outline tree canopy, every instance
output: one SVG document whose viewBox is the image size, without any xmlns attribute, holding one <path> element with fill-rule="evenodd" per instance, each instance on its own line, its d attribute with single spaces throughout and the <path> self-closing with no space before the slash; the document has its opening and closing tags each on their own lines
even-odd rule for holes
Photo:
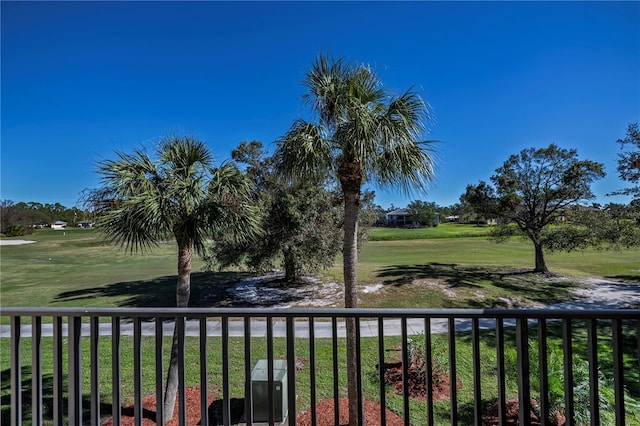
<svg viewBox="0 0 640 426">
<path fill-rule="evenodd" d="M 216 241 L 211 251 L 212 255 L 210 264 L 223 266 L 242 263 L 256 271 L 268 271 L 277 269 L 280 265 L 285 272 L 285 279 L 290 282 L 299 279 L 303 273 L 308 273 L 332 266 L 340 247 L 339 242 L 342 236 L 341 225 L 341 214 L 338 208 L 338 198 L 336 194 L 326 189 L 322 182 L 308 182 L 304 181 L 288 182 L 278 178 L 273 169 L 273 158 L 265 156 L 261 142 L 254 141 L 241 143 L 232 153 L 232 157 L 235 161 L 246 164 L 246 172 L 253 184 L 253 197 L 260 213 L 260 219 L 264 232 L 263 237 L 250 243 L 230 241 L 225 239 Z"/>
<path fill-rule="evenodd" d="M 621 179 L 632 184 L 632 186 L 614 192 L 609 195 L 632 195 L 636 200 L 640 199 L 640 130 L 637 123 L 633 123 L 628 126 L 625 138 L 618 139 L 617 142 L 620 146 L 622 152 L 618 154 L 617 170 Z"/>
<path fill-rule="evenodd" d="M 203 142 L 191 137 L 173 136 L 161 140 L 153 157 L 142 148 L 131 153 L 117 152 L 115 160 L 104 160 L 97 165 L 102 185 L 91 197 L 94 204 L 102 209 L 98 224 L 107 239 L 132 252 L 151 249 L 164 239 L 173 238 L 177 244 L 178 270 L 176 289 L 176 306 L 187 307 L 189 302 L 192 253 L 204 255 L 207 241 L 223 236 L 242 242 L 255 236 L 258 228 L 253 207 L 250 202 L 250 188 L 243 174 L 230 162 L 214 168 L 212 154 Z M 173 416 L 178 383 L 178 336 L 176 327 L 167 378 L 164 404 L 165 422 Z"/>
<path fill-rule="evenodd" d="M 385 89 L 370 66 L 348 62 L 341 58 L 335 60 L 321 54 L 313 63 L 303 82 L 307 92 L 302 96 L 315 121 L 297 120 L 279 141 L 275 155 L 277 167 L 288 179 L 325 177 L 328 172 L 339 182 L 343 197 L 344 215 L 343 268 L 345 288 L 345 308 L 357 307 L 357 238 L 362 186 L 365 181 L 384 186 L 400 186 L 407 191 L 424 189 L 434 174 L 434 161 L 429 142 L 422 140 L 430 113 L 420 95 L 411 90 L 396 96 Z M 357 425 L 363 414 L 358 412 L 357 381 L 357 356 L 355 341 L 355 320 L 347 319 L 347 373 L 350 425 Z"/>
<path fill-rule="evenodd" d="M 501 223 L 495 230 L 494 235 L 499 241 L 510 235 L 514 224 L 518 231 L 532 241 L 535 251 L 535 272 L 548 272 L 544 256 L 544 246 L 553 244 L 552 240 L 543 232 L 548 225 L 558 222 L 575 205 L 593 198 L 593 194 L 590 188 L 591 184 L 605 175 L 603 164 L 587 160 L 579 160 L 576 149 L 564 149 L 552 144 L 545 148 L 529 148 L 511 156 L 497 169 L 491 179 L 496 189 L 484 182 L 467 187 L 467 191 L 462 198 L 471 202 L 484 214 L 491 214 L 501 219 Z"/>
</svg>

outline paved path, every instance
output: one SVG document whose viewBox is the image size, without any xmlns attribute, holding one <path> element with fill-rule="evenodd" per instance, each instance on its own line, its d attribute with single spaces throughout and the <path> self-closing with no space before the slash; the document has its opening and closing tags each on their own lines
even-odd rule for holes
<svg viewBox="0 0 640 426">
<path fill-rule="evenodd" d="M 640 305 L 640 285 L 620 283 L 593 279 L 588 282 L 588 287 L 575 291 L 582 299 L 538 307 L 548 309 L 614 309 L 631 305 Z M 400 335 L 402 331 L 400 319 L 385 319 L 383 333 L 387 336 Z M 316 320 L 314 329 L 315 337 L 332 337 L 332 322 Z M 361 336 L 366 337 L 378 336 L 378 322 L 363 320 L 361 324 Z M 256 337 L 267 337 L 267 323 L 263 320 L 252 320 L 251 325 L 251 336 Z M 424 332 L 425 320 L 418 318 L 407 318 L 408 335 Z M 448 331 L 448 319 L 433 318 L 431 322 L 431 333 L 442 333 Z M 240 321 L 229 321 L 229 337 L 239 337 L 244 335 L 244 323 Z M 295 337 L 309 338 L 309 321 L 295 321 Z M 207 336 L 221 336 L 222 332 L 221 320 L 209 320 L 207 324 Z M 273 323 L 273 337 L 286 337 L 286 321 L 276 319 Z M 187 336 L 196 337 L 200 335 L 199 321 L 187 321 L 185 331 Z M 155 336 L 155 322 L 143 322 L 142 327 L 142 334 L 146 336 Z M 469 330 L 471 326 L 470 320 L 458 319 L 455 322 L 457 331 Z M 121 335 L 133 336 L 133 324 L 124 321 L 121 325 Z M 102 337 L 111 335 L 111 323 L 99 323 L 99 333 Z M 174 327 L 174 321 L 166 321 L 163 325 L 163 334 L 171 337 Z M 495 321 L 491 319 L 480 320 L 480 328 L 489 329 L 495 327 Z M 51 336 L 53 328 L 51 324 L 42 324 L 42 336 Z M 32 325 L 22 325 L 21 330 L 22 337 L 31 337 Z M 0 328 L 0 337 L 10 337 L 10 326 L 3 324 Z M 344 322 L 337 322 L 338 337 L 344 337 L 346 333 Z M 89 324 L 82 324 L 82 336 L 90 336 Z M 514 321 L 505 320 L 505 326 L 514 325 Z M 67 335 L 67 325 L 63 324 L 63 335 Z"/>
</svg>

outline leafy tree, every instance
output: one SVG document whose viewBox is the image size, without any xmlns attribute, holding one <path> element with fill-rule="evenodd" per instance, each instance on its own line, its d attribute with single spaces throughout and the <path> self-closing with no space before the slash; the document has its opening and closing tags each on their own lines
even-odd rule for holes
<svg viewBox="0 0 640 426">
<path fill-rule="evenodd" d="M 621 179 L 634 185 L 614 192 L 608 195 L 632 195 L 636 200 L 640 198 L 640 130 L 637 123 L 633 123 L 628 125 L 626 138 L 616 140 L 623 152 L 618 155 L 618 164 L 617 169 Z"/>
<path fill-rule="evenodd" d="M 247 165 L 247 173 L 254 185 L 254 197 L 261 213 L 262 228 L 265 230 L 263 238 L 248 244 L 224 240 L 218 241 L 214 246 L 209 264 L 217 263 L 220 267 L 244 262 L 252 269 L 262 271 L 277 269 L 279 263 L 284 270 L 286 282 L 297 281 L 304 272 L 312 272 L 332 266 L 336 255 L 340 248 L 339 241 L 341 237 L 340 222 L 341 218 L 337 206 L 337 197 L 318 183 L 302 182 L 290 183 L 277 178 L 273 170 L 273 162 L 271 157 L 265 157 L 260 142 L 242 142 L 232 153 L 232 159 Z"/>
<path fill-rule="evenodd" d="M 491 178 L 496 188 L 497 201 L 495 213 L 507 221 L 515 224 L 521 233 L 531 240 L 535 250 L 535 272 L 548 272 L 544 257 L 545 238 L 543 230 L 574 204 L 594 198 L 589 185 L 594 181 L 605 176 L 603 164 L 587 160 L 579 160 L 575 149 L 567 150 L 552 144 L 545 148 L 531 148 L 522 150 L 519 154 L 510 156 Z M 498 231 L 507 230 L 503 225 Z"/>
<path fill-rule="evenodd" d="M 576 206 L 566 213 L 566 220 L 562 223 L 546 230 L 543 235 L 545 247 L 553 251 L 572 251 L 584 249 L 588 247 L 620 249 L 640 246 L 640 214 L 637 208 L 627 205 L 611 203 L 602 208 Z"/>
<path fill-rule="evenodd" d="M 212 166 L 212 155 L 204 143 L 191 137 L 176 137 L 162 139 L 156 151 L 157 158 L 153 158 L 143 150 L 137 150 L 132 154 L 118 152 L 116 160 L 106 160 L 98 163 L 98 171 L 101 176 L 102 186 L 94 195 L 95 202 L 104 208 L 98 224 L 109 240 L 132 252 L 149 250 L 168 237 L 173 237 L 177 243 L 178 259 L 178 270 L 176 292 L 176 306 L 187 307 L 190 295 L 190 278 L 193 253 L 204 254 L 207 240 L 224 234 L 242 241 L 252 237 L 256 232 L 255 214 L 249 204 L 249 186 L 239 170 L 228 162 L 217 168 Z M 172 418 L 178 385 L 177 363 L 178 335 L 175 330 L 167 378 L 164 403 L 165 421 Z"/>
<path fill-rule="evenodd" d="M 437 226 L 439 222 L 438 215 L 438 208 L 436 203 L 417 200 L 410 202 L 407 208 L 411 213 L 413 222 L 419 222 L 421 226 Z"/>
<path fill-rule="evenodd" d="M 354 308 L 358 306 L 357 295 L 358 221 L 362 185 L 366 181 L 383 185 L 402 185 L 406 190 L 423 189 L 434 173 L 434 161 L 427 142 L 420 141 L 428 114 L 426 105 L 418 94 L 410 90 L 398 96 L 392 96 L 384 89 L 371 68 L 364 65 L 347 62 L 343 59 L 334 60 L 324 55 L 319 55 L 306 75 L 303 83 L 308 91 L 302 98 L 312 112 L 314 121 L 297 120 L 279 141 L 275 155 L 279 171 L 286 177 L 312 179 L 324 176 L 328 171 L 339 180 L 344 202 L 344 232 L 343 249 L 345 297 L 345 307 Z M 352 318 L 347 320 L 347 376 L 350 425 L 357 425 L 363 414 L 358 412 L 357 381 L 356 322 Z"/>
<path fill-rule="evenodd" d="M 494 188 L 484 181 L 480 181 L 477 185 L 467 185 L 465 193 L 460 196 L 460 202 L 467 207 L 471 214 L 475 215 L 476 223 L 479 225 L 482 218 L 487 220 L 496 218 L 498 209 L 497 200 Z"/>
</svg>

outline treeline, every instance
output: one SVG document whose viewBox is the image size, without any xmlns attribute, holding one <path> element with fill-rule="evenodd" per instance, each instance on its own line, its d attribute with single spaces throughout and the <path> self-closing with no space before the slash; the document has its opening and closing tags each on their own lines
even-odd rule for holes
<svg viewBox="0 0 640 426">
<path fill-rule="evenodd" d="M 59 203 L 19 202 L 16 203 L 11 200 L 2 200 L 0 203 L 0 233 L 6 236 L 19 236 L 31 233 L 34 229 L 48 227 L 58 221 L 66 222 L 70 226 L 74 226 L 80 221 L 89 219 L 88 213 L 76 207 L 69 208 Z"/>
</svg>

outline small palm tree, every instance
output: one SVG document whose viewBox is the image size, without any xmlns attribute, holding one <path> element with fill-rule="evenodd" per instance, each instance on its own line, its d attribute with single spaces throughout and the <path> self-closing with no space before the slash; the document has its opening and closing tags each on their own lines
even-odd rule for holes
<svg viewBox="0 0 640 426">
<path fill-rule="evenodd" d="M 143 150 L 136 150 L 133 154 L 117 153 L 117 159 L 101 161 L 98 165 L 98 171 L 102 178 L 102 187 L 97 191 L 99 204 L 105 208 L 99 224 L 107 239 L 133 252 L 151 249 L 161 240 L 173 237 L 177 243 L 178 255 L 178 269 L 176 293 L 176 306 L 188 307 L 190 292 L 190 279 L 193 253 L 203 255 L 208 240 L 224 233 L 227 239 L 230 235 L 242 241 L 255 235 L 257 228 L 255 214 L 250 203 L 250 186 L 236 166 L 227 163 L 217 168 L 212 167 L 213 156 L 203 142 L 190 137 L 169 137 L 160 141 L 155 161 Z M 175 331 L 165 390 L 164 404 L 165 422 L 172 418 L 178 385 L 177 335 Z"/>
<path fill-rule="evenodd" d="M 425 122 L 429 117 L 427 106 L 418 94 L 410 90 L 398 96 L 390 96 L 368 66 L 330 59 L 325 55 L 319 55 L 303 82 L 308 91 L 302 98 L 310 108 L 316 121 L 297 120 L 289 131 L 279 141 L 275 155 L 278 167 L 282 174 L 292 179 L 322 176 L 329 171 L 339 180 L 344 197 L 344 216 L 343 267 L 345 291 L 345 308 L 357 308 L 357 227 L 362 184 L 368 181 L 381 186 L 400 186 L 406 191 L 423 190 L 434 174 L 434 157 L 430 148 L 430 141 L 420 141 L 421 136 L 426 132 Z M 354 318 L 347 321 L 347 371 L 350 425 L 357 425 L 362 413 L 358 413 L 356 331 Z"/>
</svg>

